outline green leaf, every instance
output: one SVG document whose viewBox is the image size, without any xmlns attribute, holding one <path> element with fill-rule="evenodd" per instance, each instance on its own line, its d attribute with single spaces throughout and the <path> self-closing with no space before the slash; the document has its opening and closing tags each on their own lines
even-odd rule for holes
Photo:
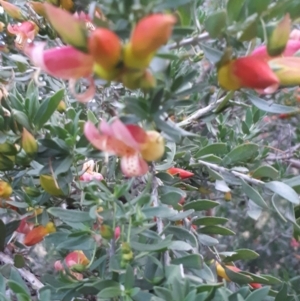
<svg viewBox="0 0 300 301">
<path fill-rule="evenodd" d="M 267 297 L 268 294 L 270 289 L 269 287 L 264 287 L 259 289 L 258 289 L 251 293 L 245 300 L 246 301 L 263 301 L 265 297 Z"/>
<path fill-rule="evenodd" d="M 257 258 L 258 256 L 259 258 L 259 254 L 254 251 L 247 249 L 240 249 L 233 251 L 236 253 L 231 256 L 227 256 L 223 261 L 227 262 L 231 262 L 239 260 L 252 260 Z"/>
<path fill-rule="evenodd" d="M 228 220 L 227 218 L 218 217 L 214 217 L 208 216 L 210 217 L 202 217 L 195 220 L 193 220 L 192 224 L 194 225 L 198 225 L 198 226 L 202 225 L 206 226 L 222 224 L 224 224 L 229 221 Z"/>
<path fill-rule="evenodd" d="M 244 162 L 249 160 L 256 156 L 257 156 L 259 147 L 257 144 L 251 143 L 246 143 L 236 147 L 232 150 L 223 158 L 222 162 L 226 165 L 230 165 L 239 162 Z"/>
<path fill-rule="evenodd" d="M 169 244 L 168 249 L 172 250 L 183 251 L 189 251 L 193 249 L 193 247 L 189 244 L 183 241 L 173 241 Z"/>
<path fill-rule="evenodd" d="M 181 240 L 188 241 L 194 248 L 198 247 L 198 244 L 195 236 L 188 230 L 182 227 L 176 226 L 167 226 L 163 231 L 166 235 L 170 235 L 169 234 L 173 235 L 173 237 L 179 239 L 177 240 Z"/>
<path fill-rule="evenodd" d="M 133 269 L 130 264 L 128 264 L 126 270 L 124 286 L 126 290 L 129 290 L 133 288 L 134 284 L 134 280 L 135 280 L 134 276 L 134 272 Z"/>
<path fill-rule="evenodd" d="M 28 295 L 30 295 L 29 289 L 28 288 L 26 284 L 23 280 L 21 276 L 17 270 L 18 269 L 16 269 L 12 267 L 10 273 L 10 281 L 11 281 L 17 284 L 16 290 L 17 289 L 19 293 L 24 293 Z M 13 285 L 15 288 L 14 284 Z M 17 294 L 17 291 L 16 292 Z"/>
<path fill-rule="evenodd" d="M 278 177 L 279 173 L 275 168 L 269 165 L 263 165 L 259 167 L 252 172 L 252 177 L 255 178 L 259 179 L 262 178 L 268 178 L 275 179 Z"/>
<path fill-rule="evenodd" d="M 8 286 L 14 293 L 19 294 L 23 294 L 27 295 L 28 293 L 28 291 L 24 289 L 24 287 L 15 281 L 11 280 L 8 280 L 7 283 Z"/>
<path fill-rule="evenodd" d="M 268 209 L 268 206 L 260 194 L 253 188 L 242 179 L 239 180 L 242 182 L 242 189 L 245 194 L 257 205 L 265 209 Z"/>
<path fill-rule="evenodd" d="M 247 94 L 248 97 L 252 104 L 261 110 L 267 112 L 275 114 L 290 113 L 298 112 L 300 110 L 296 107 L 286 106 L 278 104 L 273 103 L 271 104 L 264 100 L 256 96 L 249 94 Z"/>
<path fill-rule="evenodd" d="M 154 287 L 154 290 L 157 296 L 163 299 L 160 300 L 173 300 L 172 292 L 168 289 L 163 287 Z M 153 300 L 152 298 L 151 300 Z"/>
<path fill-rule="evenodd" d="M 235 235 L 235 232 L 225 227 L 215 225 L 213 226 L 208 226 L 201 228 L 198 230 L 200 233 L 209 234 L 217 234 L 227 236 L 231 235 Z"/>
<path fill-rule="evenodd" d="M 14 109 L 12 109 L 12 115 L 16 122 L 20 124 L 20 125 L 24 127 L 29 131 L 31 131 L 31 128 L 28 117 L 25 113 Z"/>
<path fill-rule="evenodd" d="M 204 25 L 209 34 L 212 38 L 216 38 L 220 36 L 223 31 L 226 27 L 226 23 L 227 15 L 225 10 L 220 10 L 208 16 L 208 17 L 205 21 Z"/>
<path fill-rule="evenodd" d="M 265 187 L 289 201 L 294 204 L 299 204 L 299 199 L 298 194 L 295 192 L 296 191 L 286 184 L 282 182 L 277 181 L 273 181 L 268 183 L 267 184 L 266 182 Z"/>
<path fill-rule="evenodd" d="M 219 205 L 219 203 L 214 201 L 208 200 L 202 199 L 204 200 L 198 200 L 187 203 L 183 205 L 184 210 L 193 209 L 196 211 L 199 211 L 211 209 Z"/>
<path fill-rule="evenodd" d="M 220 243 L 219 242 L 217 239 L 205 234 L 200 234 L 198 235 L 199 239 L 199 243 L 206 246 L 214 246 Z"/>
<path fill-rule="evenodd" d="M 117 297 L 121 295 L 122 294 L 122 290 L 120 288 L 114 287 L 108 287 L 101 290 L 101 291 L 97 296 L 102 299 L 108 299 Z"/>
<path fill-rule="evenodd" d="M 214 48 L 208 46 L 202 43 L 200 43 L 200 45 L 203 51 L 205 56 L 212 64 L 217 64 L 215 63 L 219 62 L 223 55 L 223 52 L 220 51 Z"/>
<path fill-rule="evenodd" d="M 247 7 L 249 12 L 249 14 L 259 13 L 259 14 L 265 11 L 268 7 L 268 6 L 271 2 L 271 0 L 249 0 L 245 3 L 247 3 Z"/>
<path fill-rule="evenodd" d="M 64 89 L 58 90 L 55 94 L 43 101 L 36 114 L 33 121 L 35 125 L 39 128 L 41 128 L 50 118 L 56 110 L 61 100 L 63 99 L 64 95 Z"/>
<path fill-rule="evenodd" d="M 171 262 L 171 264 L 175 264 L 178 265 L 182 264 L 184 267 L 185 268 L 197 269 L 201 269 L 202 267 L 203 260 L 200 254 L 193 254 L 174 259 Z"/>
<path fill-rule="evenodd" d="M 253 279 L 241 273 L 237 272 L 235 272 L 225 266 L 223 266 L 228 277 L 234 282 L 241 284 L 245 284 L 253 282 Z"/>
<path fill-rule="evenodd" d="M 144 244 L 136 242 L 131 242 L 131 245 L 132 249 L 139 251 L 145 252 L 160 251 L 166 250 L 169 246 L 171 242 L 169 241 L 171 240 L 164 240 L 159 243 L 155 244 Z"/>
<path fill-rule="evenodd" d="M 238 21 L 239 19 L 240 13 L 244 4 L 244 1 L 238 0 L 228 0 L 227 5 L 227 11 L 228 17 L 231 22 L 234 21 Z"/>
<path fill-rule="evenodd" d="M 195 157 L 196 158 L 203 157 L 201 156 L 207 155 L 211 155 L 211 154 L 219 156 L 221 155 L 225 155 L 228 151 L 227 146 L 225 143 L 215 143 L 208 145 L 196 152 Z"/>
<path fill-rule="evenodd" d="M 0 293 L 4 294 L 5 296 L 6 286 L 6 282 L 4 277 L 0 274 Z M 1 297 L 0 299 L 1 301 Z"/>
<path fill-rule="evenodd" d="M 77 222 L 83 222 L 92 221 L 93 219 L 88 212 L 84 212 L 76 210 L 69 210 L 61 208 L 57 208 L 53 207 L 47 210 L 49 214 L 61 219 L 63 221 L 72 222 L 76 221 Z"/>
<path fill-rule="evenodd" d="M 164 1 L 158 4 L 155 8 L 157 11 L 161 11 L 167 9 L 173 9 L 178 7 L 181 6 L 188 4 L 192 2 L 192 0 L 164 0 Z"/>
<path fill-rule="evenodd" d="M 23 268 L 25 265 L 25 261 L 24 257 L 20 254 L 16 254 L 14 257 L 14 266 L 17 268 Z"/>
</svg>

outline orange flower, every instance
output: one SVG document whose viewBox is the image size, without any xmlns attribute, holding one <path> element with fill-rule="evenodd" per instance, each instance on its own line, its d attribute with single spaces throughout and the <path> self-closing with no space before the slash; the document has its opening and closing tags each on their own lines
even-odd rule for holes
<svg viewBox="0 0 300 301">
<path fill-rule="evenodd" d="M 125 46 L 124 53 L 124 61 L 126 66 L 132 68 L 146 68 L 149 64 L 153 57 L 156 51 L 162 46 L 166 44 L 171 35 L 173 26 L 176 22 L 176 18 L 174 16 L 167 14 L 158 14 L 160 13 L 151 15 L 145 17 L 138 22 L 136 26 L 133 30 L 129 43 Z"/>
<path fill-rule="evenodd" d="M 23 50 L 26 45 L 30 42 L 32 42 L 37 34 L 39 29 L 37 25 L 34 22 L 30 21 L 26 21 L 19 24 L 14 25 L 8 24 L 7 29 L 7 31 L 11 34 L 16 36 L 15 41 L 15 45 L 19 50 Z"/>
<path fill-rule="evenodd" d="M 54 224 L 52 222 L 48 222 L 46 226 L 40 225 L 34 228 L 27 233 L 24 239 L 24 245 L 28 246 L 32 246 L 42 241 L 45 236 L 56 231 Z"/>
<path fill-rule="evenodd" d="M 241 57 L 230 61 L 220 67 L 218 71 L 218 79 L 220 84 L 224 89 L 231 90 L 237 90 L 241 88 L 260 89 L 264 90 L 268 89 L 273 91 L 276 90 L 279 84 L 279 80 L 266 62 L 262 60 L 251 56 L 246 57 Z"/>
<path fill-rule="evenodd" d="M 156 140 L 152 142 L 153 131 L 146 132 L 138 126 L 132 124 L 124 125 L 120 120 L 116 119 L 110 124 L 103 120 L 99 124 L 98 130 L 93 123 L 88 121 L 85 125 L 84 132 L 86 137 L 94 147 L 107 153 L 107 154 L 121 156 L 121 169 L 124 174 L 129 177 L 140 176 L 146 174 L 148 170 L 148 166 L 145 160 L 157 160 L 164 154 L 164 141 L 160 135 L 160 139 L 156 135 Z M 148 149 L 151 149 L 152 157 L 149 157 Z M 147 155 L 144 158 L 143 153 Z"/>
</svg>

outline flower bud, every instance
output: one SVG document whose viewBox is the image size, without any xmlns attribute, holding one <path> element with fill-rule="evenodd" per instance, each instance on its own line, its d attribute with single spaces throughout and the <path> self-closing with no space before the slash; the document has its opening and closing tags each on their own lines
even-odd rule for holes
<svg viewBox="0 0 300 301">
<path fill-rule="evenodd" d="M 194 173 L 188 171 L 184 169 L 173 167 L 167 170 L 168 173 L 174 176 L 176 175 L 180 177 L 182 179 L 187 179 L 195 175 L 194 174 Z"/>
<path fill-rule="evenodd" d="M 114 234 L 114 233 L 111 227 L 107 225 L 101 225 L 100 228 L 100 233 L 103 238 L 108 239 L 108 240 L 113 238 Z"/>
<path fill-rule="evenodd" d="M 141 147 L 141 154 L 143 158 L 147 161 L 155 161 L 160 159 L 163 155 L 165 151 L 165 141 L 163 137 L 156 131 L 148 131 L 146 132 L 147 136 L 146 141 Z"/>
<path fill-rule="evenodd" d="M 155 53 L 160 47 L 167 43 L 168 40 L 171 35 L 173 26 L 176 22 L 176 18 L 174 16 L 167 14 L 158 14 L 160 13 L 151 15 L 145 17 L 138 22 L 136 26 L 133 30 L 129 43 L 125 46 L 124 51 L 124 62 L 126 67 L 133 68 L 137 68 L 142 69 L 147 68 Z"/>
<path fill-rule="evenodd" d="M 15 157 L 13 156 L 5 156 L 0 153 L 0 170 L 2 171 L 11 170 L 14 166 L 14 161 Z"/>
<path fill-rule="evenodd" d="M 38 145 L 36 140 L 35 139 L 33 135 L 24 128 L 23 127 L 22 138 L 22 147 L 26 153 L 26 154 L 31 155 L 35 154 L 36 153 L 38 149 Z"/>
<path fill-rule="evenodd" d="M 63 100 L 61 101 L 60 102 L 57 107 L 57 111 L 61 113 L 65 112 L 66 108 L 66 104 Z"/>
<path fill-rule="evenodd" d="M 126 72 L 122 75 L 121 80 L 125 87 L 126 87 L 132 90 L 139 89 L 148 90 L 154 88 L 156 85 L 156 80 L 155 78 L 150 71 L 146 70 L 131 70 Z"/>
<path fill-rule="evenodd" d="M 108 71 L 112 70 L 116 68 L 121 59 L 121 55 L 122 47 L 121 42 L 118 36 L 113 32 L 107 29 L 103 28 L 96 28 L 91 34 L 88 41 L 88 46 L 89 52 L 93 57 L 96 63 L 100 65 L 104 70 Z"/>
<path fill-rule="evenodd" d="M 115 240 L 116 240 L 120 237 L 121 231 L 120 227 L 118 226 L 115 228 L 114 235 Z"/>
<path fill-rule="evenodd" d="M 291 27 L 291 20 L 289 14 L 286 14 L 284 18 L 279 22 L 272 32 L 267 42 L 267 50 L 269 55 L 272 56 L 277 56 L 281 54 L 285 49 L 289 38 Z"/>
<path fill-rule="evenodd" d="M 16 6 L 6 1 L 0 0 L 0 4 L 2 5 L 3 9 L 8 15 L 14 19 L 19 20 L 24 20 L 24 17 L 21 10 Z"/>
<path fill-rule="evenodd" d="M 10 197 L 12 193 L 12 188 L 10 184 L 4 181 L 0 180 L 0 198 L 4 198 L 5 199 Z"/>
</svg>

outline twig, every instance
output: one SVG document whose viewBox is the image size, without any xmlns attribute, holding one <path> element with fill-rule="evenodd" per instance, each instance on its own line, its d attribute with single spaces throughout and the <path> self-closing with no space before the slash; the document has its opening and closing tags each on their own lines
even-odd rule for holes
<svg viewBox="0 0 300 301">
<path fill-rule="evenodd" d="M 280 160 L 291 159 L 293 157 L 293 153 L 298 150 L 300 149 L 300 144 L 298 144 L 286 150 L 283 154 L 279 155 L 272 155 L 274 154 L 269 155 L 266 159 L 268 161 L 275 161 Z"/>
<path fill-rule="evenodd" d="M 239 178 L 243 179 L 248 182 L 257 185 L 264 185 L 265 183 L 263 181 L 255 179 L 245 174 L 232 170 L 230 170 L 212 163 L 207 162 L 200 160 L 197 161 L 197 162 L 210 168 L 216 171 L 223 172 L 228 172 Z"/>
<path fill-rule="evenodd" d="M 29 282 L 33 289 L 38 290 L 40 289 L 45 285 L 39 281 L 31 272 L 24 268 L 20 268 L 22 269 L 18 269 L 19 272 L 22 277 Z M 12 259 L 7 255 L 2 252 L 0 252 L 0 260 L 6 264 L 14 265 L 14 263 Z"/>
<path fill-rule="evenodd" d="M 155 166 L 153 163 L 151 167 L 152 180 L 151 199 L 152 199 L 153 207 L 157 207 L 160 205 L 159 204 L 158 197 L 159 199 L 158 192 L 158 186 L 160 186 L 158 180 L 155 175 Z M 157 217 L 156 216 L 157 231 L 160 236 L 161 234 L 162 239 L 165 239 L 165 234 L 162 234 L 163 230 L 163 223 L 161 218 Z M 169 265 L 170 263 L 170 257 L 168 251 L 164 252 L 164 261 L 165 265 Z"/>
<path fill-rule="evenodd" d="M 185 126 L 190 124 L 195 120 L 205 115 L 209 112 L 213 110 L 215 108 L 223 101 L 225 97 L 223 97 L 221 98 L 215 102 L 210 104 L 207 106 L 196 111 L 184 120 L 176 124 L 179 126 Z"/>
<path fill-rule="evenodd" d="M 209 34 L 206 32 L 203 33 L 197 36 L 189 38 L 184 39 L 179 42 L 171 43 L 173 44 L 168 45 L 168 49 L 175 49 L 183 46 L 192 45 L 198 43 L 200 41 L 205 40 L 209 38 Z"/>
</svg>

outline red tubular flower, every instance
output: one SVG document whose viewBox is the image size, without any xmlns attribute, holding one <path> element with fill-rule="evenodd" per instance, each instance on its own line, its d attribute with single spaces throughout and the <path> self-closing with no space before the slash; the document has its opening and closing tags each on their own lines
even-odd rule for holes
<svg viewBox="0 0 300 301">
<path fill-rule="evenodd" d="M 281 55 L 280 56 L 288 57 L 289 56 L 293 56 L 296 52 L 300 50 L 300 40 L 298 40 L 290 39 L 287 43 L 285 49 Z M 267 61 L 275 58 L 268 55 L 266 44 L 261 46 L 257 47 L 251 54 L 250 56 L 254 57 Z"/>
<path fill-rule="evenodd" d="M 35 224 L 27 222 L 27 218 L 23 218 L 20 223 L 18 228 L 17 228 L 16 232 L 24 234 L 27 234 L 33 229 L 34 225 Z"/>
<path fill-rule="evenodd" d="M 166 44 L 171 35 L 173 26 L 176 22 L 176 18 L 174 16 L 167 14 L 154 14 L 145 17 L 138 22 L 136 26 L 133 30 L 129 43 L 125 46 L 124 53 L 124 62 L 127 67 L 136 68 L 146 68 L 149 64 L 155 53 L 160 47 Z"/>
<path fill-rule="evenodd" d="M 184 169 L 172 167 L 167 170 L 168 173 L 172 175 L 177 175 L 182 179 L 187 179 L 195 175 L 194 174 L 194 173 L 184 170 Z"/>
<path fill-rule="evenodd" d="M 118 226 L 117 226 L 114 231 L 114 237 L 116 241 L 120 236 L 121 232 L 121 228 Z"/>
<path fill-rule="evenodd" d="M 264 90 L 269 88 L 270 92 L 276 90 L 279 84 L 279 80 L 266 62 L 262 60 L 251 56 L 246 57 L 241 57 L 230 61 L 219 68 L 218 73 L 218 79 L 220 84 L 224 89 L 231 90 L 237 90 L 241 88 L 260 89 Z"/>
<path fill-rule="evenodd" d="M 34 22 L 30 21 L 26 21 L 19 24 L 14 25 L 8 24 L 7 29 L 7 31 L 11 34 L 16 36 L 15 43 L 16 47 L 20 50 L 23 50 L 27 43 L 32 42 L 37 34 L 39 29 L 37 25 Z"/>
<path fill-rule="evenodd" d="M 86 102 L 92 99 L 95 93 L 95 87 L 94 82 L 90 79 L 93 72 L 93 58 L 89 55 L 77 50 L 71 46 L 66 46 L 44 50 L 46 44 L 41 42 L 39 43 L 33 43 L 26 46 L 24 50 L 25 54 L 29 57 L 34 65 L 50 75 L 62 79 L 69 79 L 70 83 L 70 88 L 78 100 L 82 102 Z M 90 80 L 90 86 L 88 90 L 79 96 L 74 93 L 76 80 L 80 79 L 82 76 Z"/>
</svg>

